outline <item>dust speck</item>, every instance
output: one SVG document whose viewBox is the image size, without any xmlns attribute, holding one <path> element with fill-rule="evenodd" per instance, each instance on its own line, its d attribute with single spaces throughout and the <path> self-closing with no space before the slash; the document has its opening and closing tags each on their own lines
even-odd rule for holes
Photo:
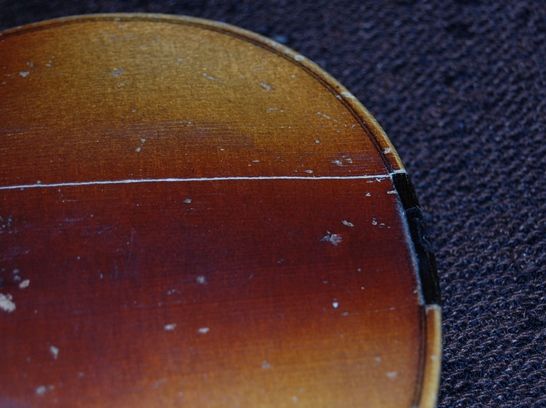
<svg viewBox="0 0 546 408">
<path fill-rule="evenodd" d="M 351 228 L 354 227 L 354 224 L 351 222 L 347 220 L 342 220 L 341 223 L 346 226 Z"/>
<path fill-rule="evenodd" d="M 192 199 L 190 198 L 185 198 L 183 201 L 184 204 L 190 204 L 192 203 Z"/>
<path fill-rule="evenodd" d="M 196 331 L 200 334 L 205 334 L 209 333 L 210 329 L 207 327 L 201 327 Z"/>
<path fill-rule="evenodd" d="M 271 364 L 266 360 L 264 360 L 261 365 L 261 368 L 264 369 L 269 369 L 271 368 Z"/>
<path fill-rule="evenodd" d="M 167 331 L 174 331 L 176 327 L 176 324 L 174 323 L 168 323 L 170 324 L 165 324 L 164 326 L 164 330 Z"/>
<path fill-rule="evenodd" d="M 200 275 L 196 277 L 196 282 L 201 285 L 205 285 L 207 284 L 207 280 L 206 276 L 202 275 Z"/>
<path fill-rule="evenodd" d="M 335 301 L 332 301 L 332 306 L 334 309 L 338 309 L 340 305 L 338 301 L 337 300 L 333 300 Z"/>
</svg>

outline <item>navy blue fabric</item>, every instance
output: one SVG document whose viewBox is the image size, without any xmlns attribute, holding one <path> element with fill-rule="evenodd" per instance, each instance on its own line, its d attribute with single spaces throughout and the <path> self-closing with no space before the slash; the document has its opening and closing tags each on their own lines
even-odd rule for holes
<svg viewBox="0 0 546 408">
<path fill-rule="evenodd" d="M 438 263 L 443 301 L 444 355 L 440 407 L 546 407 L 546 310 L 545 303 L 546 253 L 546 190 L 544 183 L 546 121 L 546 1 L 474 1 L 470 0 L 398 1 L 198 1 L 51 1 L 0 1 L 0 28 L 71 14 L 124 11 L 184 14 L 229 22 L 276 39 L 314 60 L 349 88 L 366 105 L 384 127 L 407 165 L 428 221 Z"/>
</svg>

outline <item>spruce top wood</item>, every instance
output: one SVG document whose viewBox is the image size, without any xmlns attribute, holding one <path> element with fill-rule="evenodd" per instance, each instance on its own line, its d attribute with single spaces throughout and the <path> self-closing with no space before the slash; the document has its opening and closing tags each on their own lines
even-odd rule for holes
<svg viewBox="0 0 546 408">
<path fill-rule="evenodd" d="M 440 314 L 433 257 L 424 245 L 417 202 L 403 166 L 384 132 L 349 92 L 306 58 L 270 40 L 234 27 L 193 18 L 122 14 L 65 18 L 8 30 L 0 35 L 0 371 L 0 405 L 14 407 L 73 406 L 286 407 L 433 407 L 436 398 L 440 361 Z"/>
</svg>

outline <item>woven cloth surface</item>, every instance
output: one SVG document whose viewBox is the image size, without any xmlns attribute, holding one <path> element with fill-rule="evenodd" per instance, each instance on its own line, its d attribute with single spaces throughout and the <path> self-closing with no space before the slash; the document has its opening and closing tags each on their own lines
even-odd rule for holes
<svg viewBox="0 0 546 408">
<path fill-rule="evenodd" d="M 350 89 L 368 107 L 389 134 L 411 174 L 426 217 L 437 257 L 443 301 L 444 359 L 439 406 L 444 408 L 463 407 L 546 407 L 546 278 L 546 191 L 544 177 L 546 142 L 546 1 L 474 1 L 470 0 L 398 1 L 202 1 L 118 1 L 83 0 L 73 1 L 0 1 L 0 29 L 59 16 L 114 11 L 184 14 L 232 23 L 270 37 L 293 48 L 315 61 Z"/>
</svg>

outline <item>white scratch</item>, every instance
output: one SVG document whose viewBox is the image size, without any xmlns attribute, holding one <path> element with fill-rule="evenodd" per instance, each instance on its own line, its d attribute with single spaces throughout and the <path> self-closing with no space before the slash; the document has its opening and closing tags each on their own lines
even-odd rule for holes
<svg viewBox="0 0 546 408">
<path fill-rule="evenodd" d="M 346 226 L 351 228 L 354 227 L 354 224 L 351 222 L 347 220 L 342 220 L 341 223 Z"/>
<path fill-rule="evenodd" d="M 170 324 L 165 324 L 164 326 L 164 330 L 167 331 L 173 331 L 176 327 L 177 325 L 174 323 L 168 323 Z"/>
<path fill-rule="evenodd" d="M 308 181 L 329 180 L 377 180 L 391 177 L 391 174 L 383 175 L 366 175 L 344 176 L 236 176 L 214 177 L 190 178 L 166 178 L 144 179 L 99 180 L 93 181 L 69 182 L 24 184 L 16 185 L 0 186 L 0 190 L 20 190 L 36 188 L 48 188 L 71 187 L 85 186 L 106 185 L 133 184 L 156 183 L 211 182 L 236 181 L 283 180 L 304 180 Z"/>
<path fill-rule="evenodd" d="M 16 310 L 16 306 L 15 304 L 12 300 L 12 296 L 9 294 L 4 294 L 0 293 L 0 309 L 8 313 L 14 312 Z"/>
<path fill-rule="evenodd" d="M 200 334 L 205 334 L 209 333 L 210 329 L 207 327 L 201 327 L 196 331 Z"/>
</svg>

